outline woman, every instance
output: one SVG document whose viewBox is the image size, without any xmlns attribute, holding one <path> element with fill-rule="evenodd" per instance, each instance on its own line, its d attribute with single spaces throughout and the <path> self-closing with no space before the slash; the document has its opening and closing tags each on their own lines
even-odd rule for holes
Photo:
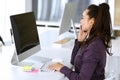
<svg viewBox="0 0 120 80">
<path fill-rule="evenodd" d="M 110 54 L 108 50 L 111 46 L 110 39 L 111 41 L 111 20 L 109 10 L 109 5 L 106 3 L 101 3 L 103 4 L 99 4 L 99 6 L 93 4 L 89 6 L 88 7 L 83 13 L 83 17 L 80 22 L 81 26 L 80 27 L 78 38 L 75 42 L 75 45 L 72 52 L 71 61 L 71 65 L 72 63 L 75 69 L 74 70 L 70 69 L 62 64 L 61 63 L 57 63 L 49 66 L 50 69 L 55 69 L 53 70 L 59 71 L 64 74 L 64 75 L 68 77 L 69 80 L 104 80 L 105 76 L 104 74 L 105 74 L 106 55 L 106 51 L 109 55 Z"/>
</svg>

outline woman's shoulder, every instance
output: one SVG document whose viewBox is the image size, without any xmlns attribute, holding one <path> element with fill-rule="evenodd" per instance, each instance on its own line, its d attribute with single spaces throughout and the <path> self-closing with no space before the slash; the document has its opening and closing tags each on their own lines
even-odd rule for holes
<svg viewBox="0 0 120 80">
<path fill-rule="evenodd" d="M 88 46 L 87 46 L 86 50 L 89 51 L 89 55 L 87 54 L 85 55 L 91 56 L 95 58 L 95 59 L 99 59 L 103 57 L 105 53 L 106 50 L 104 49 L 106 49 L 104 44 L 101 39 L 102 38 L 97 37 L 96 36 Z"/>
<path fill-rule="evenodd" d="M 90 42 L 88 46 L 93 48 L 96 49 L 105 49 L 105 46 L 101 38 L 100 37 L 96 37 L 94 38 L 93 38 L 91 42 Z"/>
<path fill-rule="evenodd" d="M 103 42 L 101 38 L 99 37 L 94 37 L 91 41 L 92 44 L 103 44 Z"/>
</svg>

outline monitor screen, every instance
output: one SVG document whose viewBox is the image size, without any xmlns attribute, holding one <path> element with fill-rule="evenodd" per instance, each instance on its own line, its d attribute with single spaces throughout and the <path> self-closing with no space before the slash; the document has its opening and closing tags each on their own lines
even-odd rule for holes
<svg viewBox="0 0 120 80">
<path fill-rule="evenodd" d="M 11 23 L 12 27 L 14 40 L 16 51 L 16 56 L 14 57 L 18 57 L 18 60 L 21 61 L 34 54 L 38 51 L 40 50 L 40 44 L 38 34 L 36 23 L 35 16 L 34 17 L 34 12 L 26 12 L 28 13 L 24 13 L 13 15 L 10 16 Z"/>
</svg>

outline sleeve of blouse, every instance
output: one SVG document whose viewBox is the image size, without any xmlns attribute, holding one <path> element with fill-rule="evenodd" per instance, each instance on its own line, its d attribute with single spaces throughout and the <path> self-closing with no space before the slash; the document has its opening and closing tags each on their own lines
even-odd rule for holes
<svg viewBox="0 0 120 80">
<path fill-rule="evenodd" d="M 74 62 L 74 59 L 76 55 L 78 50 L 79 50 L 80 46 L 80 42 L 76 41 L 78 40 L 76 39 L 74 44 L 73 51 L 72 49 L 71 61 L 70 61 L 73 66 Z"/>
<path fill-rule="evenodd" d="M 85 53 L 82 54 L 84 54 L 82 67 L 81 68 L 80 73 L 77 73 L 68 68 L 68 67 L 65 66 L 59 71 L 69 78 L 69 80 L 90 80 L 94 71 L 98 61 L 98 59 L 96 59 L 96 55 L 95 54 L 97 49 L 98 51 L 97 47 L 94 46 L 96 45 L 90 45 L 92 46 L 88 46 L 90 47 L 85 50 Z"/>
</svg>

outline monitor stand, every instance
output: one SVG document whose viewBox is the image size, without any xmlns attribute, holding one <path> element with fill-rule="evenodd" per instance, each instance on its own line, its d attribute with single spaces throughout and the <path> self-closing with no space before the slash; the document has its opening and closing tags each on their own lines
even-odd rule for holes
<svg viewBox="0 0 120 80">
<path fill-rule="evenodd" d="M 71 25 L 73 28 L 74 38 L 77 39 L 78 37 L 77 31 L 74 23 L 72 19 L 71 20 Z"/>
<path fill-rule="evenodd" d="M 11 60 L 11 64 L 17 66 L 32 66 L 34 64 L 32 62 L 28 62 L 22 61 L 20 62 L 17 55 L 16 51 L 15 50 Z"/>
<path fill-rule="evenodd" d="M 37 63 L 42 64 L 40 63 L 45 63 L 52 60 L 50 59 L 52 58 L 48 58 L 36 55 L 31 56 L 24 60 L 20 61 L 19 62 L 18 56 L 15 50 L 14 53 L 11 59 L 11 64 L 17 66 L 31 66 L 36 64 Z"/>
</svg>

